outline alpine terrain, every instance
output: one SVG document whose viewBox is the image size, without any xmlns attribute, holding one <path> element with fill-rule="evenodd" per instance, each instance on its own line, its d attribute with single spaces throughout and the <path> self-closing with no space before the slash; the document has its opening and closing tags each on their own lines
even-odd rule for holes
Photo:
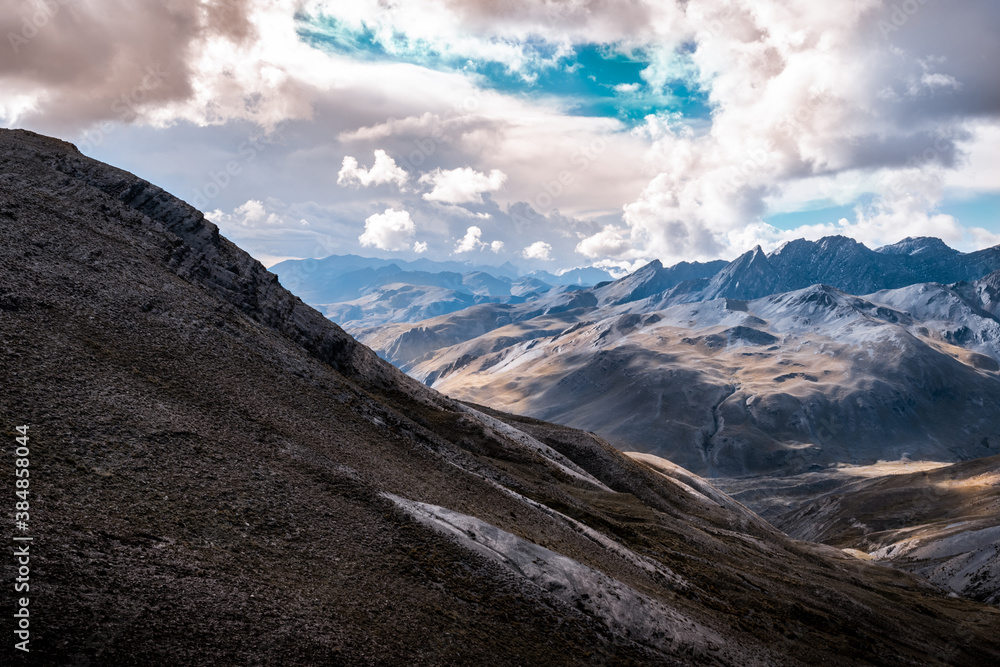
<svg viewBox="0 0 1000 667">
<path fill-rule="evenodd" d="M 625 456 L 598 435 L 460 402 L 409 378 L 282 287 L 277 278 L 224 237 L 198 211 L 141 178 L 85 157 L 69 144 L 20 130 L 0 132 L 0 411 L 7 448 L 27 425 L 30 483 L 30 653 L 17 652 L 17 664 L 166 665 L 211 664 L 354 664 L 993 665 L 1000 659 L 1000 609 L 956 596 L 921 576 L 875 564 L 840 548 L 790 538 L 692 472 L 650 456 Z M 751 469 L 873 455 L 848 443 L 873 417 L 925 411 L 924 392 L 950 399 L 956 425 L 968 400 L 983 402 L 954 443 L 955 455 L 994 451 L 995 375 L 985 285 L 928 286 L 966 315 L 967 335 L 951 338 L 897 291 L 859 300 L 833 288 L 801 287 L 783 296 L 674 306 L 655 316 L 629 301 L 607 318 L 591 321 L 583 310 L 541 314 L 528 329 L 508 321 L 483 340 L 476 367 L 489 360 L 510 406 L 529 407 L 512 365 L 528 366 L 532 350 L 588 350 L 591 361 L 579 367 L 572 353 L 551 386 L 586 386 L 614 370 L 629 383 L 661 382 L 673 371 L 705 407 L 684 425 L 678 461 L 703 471 Z M 472 390 L 466 365 L 452 349 L 444 364 L 415 371 Z M 812 530 L 853 545 L 832 499 Z M 871 520 L 865 540 L 890 546 L 906 538 Z M 819 415 L 835 418 L 843 431 L 806 443 Z M 831 327 L 851 332 L 863 347 L 852 352 L 824 338 Z M 856 406 L 857 391 L 889 372 L 871 405 Z M 1 468 L 4 488 L 15 488 L 11 459 Z M 674 362 L 666 358 L 666 340 L 688 351 Z M 890 449 L 911 436 L 886 426 Z M 645 349 L 625 374 L 621 353 Z M 650 377 L 642 353 L 664 361 Z M 741 376 L 728 371 L 737 358 L 751 361 Z M 6 557 L 2 576 L 13 582 L 17 565 Z M 663 390 L 664 415 L 681 398 Z M 923 354 L 923 372 L 906 361 L 911 353 Z M 931 446 L 915 440 L 907 451 L 923 454 Z M 9 642 L 13 596 L 5 604 Z M 894 392 L 913 386 L 913 402 Z M 612 421 L 610 434 L 632 432 Z"/>
<path fill-rule="evenodd" d="M 546 294 L 520 304 L 485 304 L 414 323 L 399 323 L 354 330 L 359 339 L 414 377 L 451 396 L 594 431 L 619 448 L 656 454 L 700 474 L 729 477 L 799 473 L 840 464 L 867 464 L 903 458 L 949 462 L 1000 454 L 1000 247 L 962 255 L 934 239 L 910 239 L 874 252 L 851 240 L 835 236 L 818 242 L 794 241 L 767 256 L 757 248 L 721 269 L 714 277 L 676 283 L 664 277 L 672 271 L 655 262 L 615 282 L 562 294 Z"/>
</svg>

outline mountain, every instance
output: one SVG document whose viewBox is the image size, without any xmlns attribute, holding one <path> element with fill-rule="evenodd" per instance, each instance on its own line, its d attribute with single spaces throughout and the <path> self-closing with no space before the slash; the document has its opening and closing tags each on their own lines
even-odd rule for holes
<svg viewBox="0 0 1000 667">
<path fill-rule="evenodd" d="M 1000 452 L 1000 320 L 989 312 L 997 273 L 971 284 L 923 284 L 857 297 L 822 284 L 754 300 L 720 299 L 651 310 L 647 299 L 612 307 L 583 307 L 520 318 L 511 316 L 532 306 L 531 302 L 512 308 L 504 321 L 488 320 L 492 306 L 409 325 L 366 331 L 361 339 L 416 378 L 452 396 L 597 432 L 620 448 L 662 456 L 702 475 L 790 474 L 837 465 L 901 458 L 955 461 Z"/>
<path fill-rule="evenodd" d="M 487 273 L 498 278 L 516 279 L 520 274 L 517 268 L 508 263 L 498 267 L 479 265 L 472 262 L 446 261 L 438 261 L 421 258 L 413 260 L 373 258 L 354 255 L 332 255 L 322 259 L 286 260 L 273 265 L 269 270 L 290 283 L 298 281 L 299 286 L 309 287 L 304 283 L 313 283 L 320 287 L 328 280 L 347 273 L 364 269 L 377 269 L 392 265 L 396 266 L 398 271 L 433 273 L 445 272 L 462 274 L 477 271 Z"/>
<path fill-rule="evenodd" d="M 575 285 L 587 287 L 614 279 L 607 271 L 594 267 L 583 267 L 571 269 L 557 275 L 546 271 L 532 271 L 525 276 L 535 278 L 551 285 Z"/>
<path fill-rule="evenodd" d="M 270 268 L 285 286 L 349 331 L 398 322 L 415 322 L 450 313 L 483 303 L 516 304 L 538 297 L 558 286 L 588 287 L 612 278 L 607 272 L 596 268 L 575 269 L 558 276 L 547 272 L 533 272 L 522 276 L 509 264 L 499 267 L 484 267 L 456 262 L 436 262 L 424 259 L 409 261 L 369 258 L 347 255 L 327 257 L 321 260 L 286 260 Z"/>
<path fill-rule="evenodd" d="M 593 289 L 600 305 L 618 305 L 650 297 L 689 281 L 703 280 L 714 276 L 727 265 L 722 260 L 706 263 L 692 263 L 682 262 L 670 267 L 664 267 L 658 259 L 618 280 L 605 285 L 598 285 Z"/>
<path fill-rule="evenodd" d="M 1000 269 L 1000 246 L 966 254 L 951 249 L 938 239 L 912 238 L 874 251 L 855 241 L 844 237 L 827 237 L 817 242 L 802 240 L 790 242 L 770 254 L 765 254 L 759 246 L 731 262 L 685 263 L 666 268 L 657 260 L 618 280 L 583 289 L 574 299 L 573 308 L 601 311 L 608 308 L 638 301 L 643 311 L 651 313 L 677 305 L 722 299 L 751 300 L 821 284 L 854 294 L 864 294 L 931 282 L 947 283 L 972 282 Z M 392 320 L 386 317 L 358 325 L 348 321 L 350 331 L 380 351 L 396 346 L 391 341 L 415 329 L 420 332 L 443 327 L 452 331 L 458 330 L 445 320 L 434 319 L 448 312 L 434 313 L 426 323 L 408 313 L 405 319 Z M 526 304 L 513 310 L 497 305 L 497 313 L 489 313 L 489 306 L 456 316 L 466 322 L 479 316 L 483 326 L 524 320 L 549 311 L 548 298 L 538 290 L 526 296 Z M 413 366 L 417 356 L 388 356 L 394 363 L 405 369 Z M 588 321 L 600 319 L 603 314 L 587 312 L 580 317 Z M 315 295 L 304 294 L 305 301 L 321 306 Z M 425 353 L 437 343 L 431 342 L 421 346 Z M 448 346 L 462 341 L 450 336 Z M 467 330 L 480 336 L 478 327 Z M 356 317 L 362 311 L 352 311 L 352 317 Z M 417 327 L 403 325 L 420 322 Z"/>
<path fill-rule="evenodd" d="M 936 238 L 908 238 L 896 244 L 872 250 L 852 239 L 832 235 L 815 242 L 801 239 L 789 242 L 767 255 L 759 246 L 728 264 L 713 276 L 687 282 L 663 293 L 657 300 L 658 307 L 722 298 L 755 299 L 779 293 L 803 289 L 815 284 L 824 284 L 852 294 L 864 294 L 921 283 L 934 282 L 945 284 L 975 280 L 1000 268 L 1000 246 L 965 254 L 951 248 Z"/>
<path fill-rule="evenodd" d="M 356 336 L 369 337 L 374 329 L 400 323 L 416 323 L 483 304 L 497 304 L 500 311 L 507 305 L 540 300 L 519 313 L 545 312 L 541 297 L 556 287 L 587 290 L 597 307 L 613 306 L 645 300 L 650 311 L 675 305 L 724 298 L 747 300 L 804 288 L 814 284 L 826 284 L 857 295 L 927 282 L 951 283 L 974 280 L 1000 268 L 1000 247 L 964 254 L 933 238 L 912 238 L 873 251 L 851 239 L 834 236 L 815 241 L 795 240 L 766 255 L 759 246 L 731 262 L 681 263 L 666 268 L 657 260 L 618 280 L 596 267 L 576 269 L 557 275 L 539 270 L 518 278 L 514 266 L 482 267 L 458 262 L 408 261 L 357 257 L 353 255 L 333 256 L 320 260 L 288 260 L 271 267 L 284 285 Z M 486 318 L 501 321 L 500 313 Z"/>
<path fill-rule="evenodd" d="M 761 248 L 757 247 L 730 263 L 711 279 L 702 300 L 708 300 L 723 297 L 738 299 L 750 299 L 785 291 L 785 280 L 775 269 Z"/>
<path fill-rule="evenodd" d="M 791 540 L 696 476 L 672 466 L 628 459 L 593 434 L 457 403 L 408 378 L 283 288 L 275 276 L 226 239 L 196 210 L 143 179 L 82 156 L 72 145 L 23 131 L 0 130 L 0 344 L 4 360 L 0 407 L 8 442 L 27 424 L 30 478 L 30 651 L 24 664 L 178 665 L 199 664 L 519 664 L 795 665 L 816 663 L 990 665 L 1000 658 L 996 608 L 949 597 L 913 575 L 872 565 L 830 547 Z M 15 486 L 14 465 L 0 472 L 5 489 Z M 3 569 L 11 581 L 16 567 L 10 558 Z"/>
</svg>

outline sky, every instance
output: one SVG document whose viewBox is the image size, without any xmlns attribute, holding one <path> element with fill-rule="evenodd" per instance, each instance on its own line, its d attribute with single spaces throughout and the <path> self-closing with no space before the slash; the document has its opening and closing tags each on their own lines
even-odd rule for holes
<svg viewBox="0 0 1000 667">
<path fill-rule="evenodd" d="M 167 0 L 151 3 L 122 0 L 0 0 L 0 123 L 72 140 L 84 154 L 127 169 L 197 206 L 231 239 L 267 265 L 286 259 L 344 254 L 465 261 L 555 272 L 588 265 L 624 273 L 656 258 L 666 263 L 735 257 L 759 244 L 768 251 L 791 239 L 844 234 L 875 248 L 911 236 L 935 236 L 966 252 L 1000 243 L 1000 4 L 993 0 L 686 0 Z"/>
</svg>

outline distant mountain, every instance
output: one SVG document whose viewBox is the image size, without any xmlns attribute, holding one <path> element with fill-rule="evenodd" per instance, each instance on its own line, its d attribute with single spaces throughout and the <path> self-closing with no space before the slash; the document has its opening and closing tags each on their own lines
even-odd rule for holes
<svg viewBox="0 0 1000 667">
<path fill-rule="evenodd" d="M 659 307 L 721 298 L 754 299 L 778 293 L 800 289 L 816 284 L 825 284 L 852 294 L 866 294 L 885 289 L 894 289 L 918 283 L 935 282 L 945 284 L 975 280 L 1000 268 L 1000 246 L 966 254 L 950 248 L 937 238 L 908 238 L 896 244 L 873 250 L 852 239 L 833 235 L 815 242 L 803 240 L 790 241 L 770 254 L 765 254 L 759 246 L 736 259 L 713 276 L 686 283 L 662 294 L 656 303 Z"/>
<path fill-rule="evenodd" d="M 1000 658 L 995 609 L 953 598 L 912 574 L 876 567 L 830 547 L 790 539 L 696 475 L 654 457 L 626 457 L 593 434 L 457 402 L 405 376 L 281 286 L 275 276 L 223 236 L 201 213 L 149 182 L 91 159 L 64 142 L 21 131 L 0 130 L 0 406 L 8 452 L 24 423 L 30 455 L 30 533 L 30 592 L 30 665 L 172 665 L 694 665 L 917 664 L 995 665 Z M 6 489 L 13 489 L 16 469 L 10 459 L 0 472 Z"/>
<path fill-rule="evenodd" d="M 520 276 L 521 272 L 508 262 L 498 267 L 477 264 L 473 262 L 447 261 L 439 261 L 422 258 L 413 260 L 373 258 L 354 255 L 332 255 L 322 259 L 286 260 L 272 266 L 269 270 L 279 276 L 285 275 L 290 279 L 297 278 L 303 281 L 327 278 L 367 268 L 375 269 L 395 264 L 402 271 L 415 271 L 431 273 L 449 272 L 462 274 L 470 272 L 481 271 L 497 277 L 514 279 Z"/>
<path fill-rule="evenodd" d="M 749 300 L 823 283 L 856 295 L 928 282 L 952 283 L 975 280 L 1000 268 L 1000 247 L 964 254 L 933 238 L 910 238 L 874 251 L 848 237 L 830 236 L 815 242 L 797 239 L 767 255 L 759 246 L 732 261 L 683 262 L 666 268 L 657 260 L 616 281 L 607 272 L 593 267 L 576 269 L 557 275 L 540 270 L 519 277 L 514 266 L 492 267 L 453 262 L 387 260 L 347 255 L 315 260 L 288 260 L 271 267 L 283 284 L 352 333 L 379 326 L 420 321 L 482 304 L 518 304 L 539 299 L 556 286 L 588 290 L 597 306 L 613 306 L 645 300 L 650 311 L 675 305 L 724 298 Z M 541 301 L 536 307 L 523 308 L 520 313 L 544 312 L 546 308 Z"/>
<path fill-rule="evenodd" d="M 630 302 L 660 294 L 683 283 L 711 278 L 726 267 L 726 262 L 721 260 L 705 263 L 692 263 L 682 262 L 670 267 L 664 267 L 658 259 L 631 274 L 611 283 L 596 286 L 593 291 L 601 305 L 617 305 Z"/>
<path fill-rule="evenodd" d="M 387 260 L 346 255 L 328 257 L 321 260 L 288 260 L 270 267 L 284 285 L 350 331 L 395 322 L 413 322 L 449 313 L 482 303 L 516 304 L 539 297 L 556 287 L 588 287 L 612 278 L 607 272 L 596 268 L 575 269 L 558 276 L 545 272 L 534 272 L 518 277 L 516 268 L 508 264 L 498 267 L 483 267 L 455 262 L 436 262 L 424 259 L 413 261 Z"/>
<path fill-rule="evenodd" d="M 552 285 L 574 285 L 587 287 L 596 285 L 600 283 L 613 280 L 611 274 L 604 270 L 593 267 L 586 267 L 572 269 L 557 275 L 544 271 L 534 271 L 525 275 Z"/>
</svg>

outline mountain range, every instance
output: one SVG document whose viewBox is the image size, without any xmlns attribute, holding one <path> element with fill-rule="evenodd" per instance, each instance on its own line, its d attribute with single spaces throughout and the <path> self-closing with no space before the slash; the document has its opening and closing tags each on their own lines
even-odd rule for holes
<svg viewBox="0 0 1000 667">
<path fill-rule="evenodd" d="M 523 274 L 509 263 L 496 267 L 421 259 L 415 261 L 369 258 L 347 255 L 329 257 L 319 260 L 287 260 L 270 267 L 283 284 L 347 329 L 359 328 L 395 322 L 411 322 L 449 313 L 482 303 L 519 304 L 555 289 L 563 291 L 592 286 L 612 279 L 609 273 L 597 268 L 578 268 L 556 275 L 541 270 Z"/>
<path fill-rule="evenodd" d="M 646 311 L 639 301 L 616 307 L 571 309 L 496 326 L 481 307 L 416 324 L 386 326 L 360 338 L 422 381 L 450 395 L 595 431 L 622 449 L 655 453 L 702 474 L 729 476 L 799 472 L 840 463 L 866 463 L 903 457 L 948 461 L 996 454 L 1000 448 L 1000 322 L 974 294 L 991 294 L 1000 278 L 1000 272 L 975 283 L 953 286 L 921 284 L 858 298 L 823 285 L 751 301 L 723 299 Z"/>
<path fill-rule="evenodd" d="M 4 360 L 0 410 L 8 440 L 25 424 L 30 437 L 31 649 L 25 664 L 177 665 L 200 664 L 643 664 L 674 665 L 931 664 L 992 665 L 1000 658 L 999 609 L 948 594 L 916 575 L 879 566 L 834 547 L 791 539 L 693 473 L 650 455 L 625 456 L 594 434 L 457 402 L 407 377 L 281 286 L 277 278 L 227 239 L 200 212 L 141 178 L 85 157 L 72 145 L 28 132 L 0 130 L 0 347 Z M 0 472 L 5 488 L 14 488 L 14 465 Z M 3 576 L 14 579 L 14 559 L 6 559 Z M 989 284 L 962 293 L 987 293 Z"/>
<path fill-rule="evenodd" d="M 898 243 L 872 250 L 848 237 L 831 236 L 815 242 L 803 240 L 789 242 L 768 255 L 757 247 L 733 261 L 683 262 L 666 268 L 657 260 L 618 280 L 598 268 L 575 269 L 559 275 L 538 271 L 522 275 L 510 264 L 497 267 L 425 260 L 410 261 L 334 255 L 320 260 L 287 260 L 271 267 L 283 284 L 351 332 L 392 323 L 416 322 L 485 303 L 516 305 L 533 300 L 557 287 L 559 292 L 584 290 L 596 305 L 616 305 L 655 297 L 653 308 L 723 298 L 747 300 L 821 284 L 859 295 L 926 282 L 951 283 L 975 280 L 1000 268 L 1000 246 L 971 253 L 961 253 L 935 238 L 908 238 Z"/>
<path fill-rule="evenodd" d="M 724 266 L 710 278 L 680 279 L 694 271 L 711 272 L 717 265 L 687 265 L 665 268 L 656 261 L 619 280 L 569 292 L 549 292 L 516 304 L 484 304 L 423 321 L 355 329 L 358 339 L 419 380 L 456 397 L 597 432 L 621 449 L 647 452 L 670 459 L 700 474 L 729 476 L 801 472 L 811 468 L 909 457 L 951 462 L 1000 452 L 1000 314 L 997 303 L 1000 280 L 1000 246 L 963 255 L 935 239 L 911 239 L 873 251 L 850 239 L 831 237 L 818 242 L 796 241 L 766 256 L 759 248 Z"/>
</svg>

